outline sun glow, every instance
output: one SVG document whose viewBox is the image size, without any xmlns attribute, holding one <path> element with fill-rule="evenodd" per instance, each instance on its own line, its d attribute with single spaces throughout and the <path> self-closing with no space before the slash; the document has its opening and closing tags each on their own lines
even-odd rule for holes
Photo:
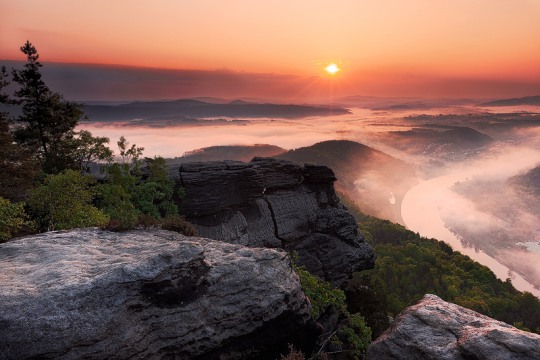
<svg viewBox="0 0 540 360">
<path fill-rule="evenodd" d="M 337 74 L 341 69 L 334 63 L 329 63 L 324 69 L 328 74 L 333 75 Z"/>
</svg>

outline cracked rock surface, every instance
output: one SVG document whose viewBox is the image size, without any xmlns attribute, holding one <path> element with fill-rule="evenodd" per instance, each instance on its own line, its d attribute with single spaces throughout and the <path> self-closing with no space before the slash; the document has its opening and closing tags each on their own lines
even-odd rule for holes
<svg viewBox="0 0 540 360">
<path fill-rule="evenodd" d="M 398 316 L 392 326 L 375 341 L 370 346 L 367 353 L 367 360 L 404 359 L 471 360 L 525 360 L 540 359 L 540 335 L 519 330 L 505 323 L 490 318 L 473 311 L 451 303 L 446 302 L 434 295 L 428 294 L 417 304 L 408 308 Z"/>
<path fill-rule="evenodd" d="M 372 249 L 358 232 L 355 219 L 339 201 L 334 189 L 335 175 L 329 167 L 310 165 L 300 166 L 288 161 L 269 158 L 256 158 L 249 163 L 230 161 L 184 163 L 180 168 L 180 185 L 185 189 L 186 197 L 179 202 L 180 211 L 196 226 L 200 235 L 209 238 L 252 247 L 282 248 L 288 251 L 296 251 L 299 256 L 299 263 L 307 268 L 310 272 L 338 285 L 343 285 L 353 272 L 373 268 L 375 256 Z"/>
<path fill-rule="evenodd" d="M 301 289 L 298 277 L 292 270 L 285 252 L 263 248 L 255 249 L 202 238 L 190 237 L 162 230 L 115 233 L 92 229 L 79 229 L 65 232 L 52 232 L 18 239 L 0 245 L 0 359 L 54 358 L 71 359 L 121 359 L 262 358 L 273 351 L 285 352 L 288 342 L 297 340 L 302 347 L 302 338 L 316 330 L 309 317 L 310 305 Z"/>
</svg>

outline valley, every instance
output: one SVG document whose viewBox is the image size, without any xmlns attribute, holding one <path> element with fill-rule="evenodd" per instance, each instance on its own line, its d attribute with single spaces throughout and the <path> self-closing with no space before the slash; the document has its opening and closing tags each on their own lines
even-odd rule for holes
<svg viewBox="0 0 540 360">
<path fill-rule="evenodd" d="M 301 163 L 312 163 L 331 167 L 337 175 L 336 189 L 355 200 L 364 213 L 402 224 L 424 236 L 437 238 L 448 242 L 455 249 L 488 266 L 503 280 L 510 278 L 517 287 L 539 295 L 540 276 L 533 264 L 538 253 L 532 251 L 539 240 L 539 227 L 528 226 L 539 219 L 538 208 L 533 206 L 535 199 L 516 201 L 505 181 L 537 166 L 540 161 L 540 108 L 504 107 L 505 113 L 493 112 L 499 108 L 488 104 L 478 106 L 470 103 L 441 101 L 424 106 L 396 103 L 389 99 L 371 99 L 369 103 L 347 108 L 343 105 L 353 105 L 350 99 L 340 107 L 342 114 L 304 117 L 301 122 L 293 120 L 299 108 L 264 106 L 270 111 L 281 110 L 272 117 L 241 115 L 234 116 L 223 122 L 215 121 L 209 126 L 200 126 L 200 122 L 207 123 L 209 118 L 193 119 L 193 123 L 161 123 L 162 115 L 152 116 L 153 103 L 144 111 L 148 118 L 143 122 L 132 122 L 126 127 L 126 118 L 114 120 L 114 112 L 100 119 L 98 112 L 80 127 L 99 135 L 116 136 L 124 135 L 137 144 L 145 144 L 147 155 L 158 154 L 168 157 L 170 166 L 193 161 L 239 160 L 248 161 L 254 157 L 276 157 Z M 226 111 L 250 104 L 248 110 L 257 105 L 245 102 L 211 99 L 221 107 L 204 106 L 219 112 L 214 115 L 227 115 Z M 499 199 L 506 207 L 496 206 L 488 199 Z M 513 218 L 510 222 L 496 219 L 508 219 L 509 211 Z M 201 106 L 200 102 L 189 102 L 190 106 Z M 318 109 L 308 106 L 300 109 Z M 501 196 L 489 196 L 495 192 Z M 511 261 L 519 258 L 527 261 Z"/>
<path fill-rule="evenodd" d="M 489 360 L 498 359 L 540 359 L 540 73 L 538 43 L 540 3 L 533 1 L 430 2 L 426 1 L 213 1 L 130 1 L 2 0 L 2 43 L 0 53 L 0 359 L 388 360 L 405 359 Z"/>
</svg>

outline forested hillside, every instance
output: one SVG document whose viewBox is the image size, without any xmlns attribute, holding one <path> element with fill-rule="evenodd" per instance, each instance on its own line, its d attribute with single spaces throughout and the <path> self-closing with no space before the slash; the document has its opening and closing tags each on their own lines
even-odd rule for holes
<svg viewBox="0 0 540 360">
<path fill-rule="evenodd" d="M 375 304 L 362 303 L 360 296 L 368 292 L 372 300 L 382 304 L 377 312 L 395 316 L 405 308 L 417 302 L 426 293 L 436 294 L 445 300 L 468 308 L 523 329 L 540 333 L 540 301 L 532 293 L 520 292 L 513 287 L 510 279 L 503 281 L 497 278 L 490 269 L 455 251 L 446 243 L 433 239 L 424 238 L 400 225 L 363 214 L 357 210 L 355 205 L 350 200 L 347 204 L 350 211 L 354 214 L 367 242 L 373 246 L 377 255 L 375 269 L 355 274 L 355 278 L 349 283 L 349 301 L 365 309 L 372 309 Z M 364 314 L 376 334 L 381 330 L 381 326 L 373 323 L 381 320 L 381 316 Z M 369 292 L 363 286 L 369 286 Z"/>
</svg>

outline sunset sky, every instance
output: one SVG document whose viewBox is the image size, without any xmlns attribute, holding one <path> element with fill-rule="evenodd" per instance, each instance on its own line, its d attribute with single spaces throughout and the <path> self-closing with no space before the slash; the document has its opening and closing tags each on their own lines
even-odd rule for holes
<svg viewBox="0 0 540 360">
<path fill-rule="evenodd" d="M 296 88 L 291 93 L 298 94 L 302 87 L 310 87 L 305 96 L 322 95 L 331 86 L 336 95 L 420 96 L 483 97 L 540 95 L 540 0 L 458 0 L 450 1 L 428 0 L 380 0 L 305 1 L 287 0 L 260 1 L 242 0 L 206 0 L 196 1 L 162 0 L 147 1 L 137 0 L 0 0 L 0 60 L 25 60 L 18 49 L 28 39 L 38 48 L 42 61 L 90 64 L 112 64 L 142 67 L 239 73 L 245 77 L 264 74 L 284 75 Z M 342 70 L 332 77 L 323 70 L 332 61 Z M 227 86 L 221 86 L 212 95 L 226 94 Z M 244 96 L 259 94 L 251 89 Z M 190 95 L 211 95 L 199 93 Z"/>
</svg>

